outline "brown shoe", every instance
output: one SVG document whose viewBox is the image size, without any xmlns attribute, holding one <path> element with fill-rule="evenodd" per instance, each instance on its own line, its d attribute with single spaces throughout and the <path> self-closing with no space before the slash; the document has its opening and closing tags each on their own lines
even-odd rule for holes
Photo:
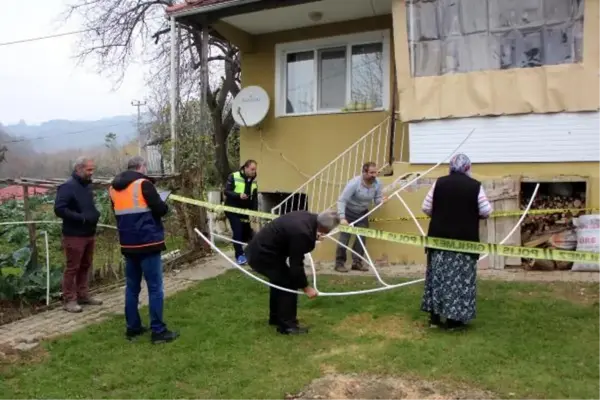
<svg viewBox="0 0 600 400">
<path fill-rule="evenodd" d="M 368 270 L 370 269 L 362 264 L 355 263 L 357 264 L 353 264 L 351 268 L 353 270 L 367 272 L 365 271 L 370 271 Z"/>
<path fill-rule="evenodd" d="M 63 305 L 63 309 L 68 312 L 73 313 L 77 313 L 82 312 L 82 309 L 80 305 L 75 301 L 69 301 Z"/>
<path fill-rule="evenodd" d="M 343 265 L 336 265 L 334 269 L 338 272 L 347 273 L 348 271 L 348 269 Z"/>
<path fill-rule="evenodd" d="M 81 305 L 94 305 L 96 306 L 104 304 L 102 303 L 104 302 L 100 300 L 92 297 L 87 297 L 89 298 L 79 299 L 78 302 Z"/>
</svg>

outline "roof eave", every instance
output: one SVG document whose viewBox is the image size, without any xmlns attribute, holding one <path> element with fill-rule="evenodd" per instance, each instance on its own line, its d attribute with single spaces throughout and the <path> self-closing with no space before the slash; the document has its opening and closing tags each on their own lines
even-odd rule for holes
<svg viewBox="0 0 600 400">
<path fill-rule="evenodd" d="M 188 9 L 184 9 L 180 11 L 175 11 L 167 14 L 171 18 L 177 19 L 179 18 L 188 16 L 201 14 L 232 7 L 260 1 L 262 0 L 231 0 L 229 1 L 223 2 L 210 5 L 204 6 L 193 7 Z"/>
</svg>

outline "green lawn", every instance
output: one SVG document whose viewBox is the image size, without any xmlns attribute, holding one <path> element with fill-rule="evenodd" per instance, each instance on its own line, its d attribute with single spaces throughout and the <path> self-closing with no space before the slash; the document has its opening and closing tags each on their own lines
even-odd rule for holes
<svg viewBox="0 0 600 400">
<path fill-rule="evenodd" d="M 415 377 L 488 390 L 503 398 L 597 398 L 599 389 L 598 284 L 532 284 L 481 282 L 479 288 L 478 316 L 472 328 L 465 332 L 444 332 L 425 328 L 426 316 L 419 309 L 422 286 L 418 285 L 371 295 L 301 300 L 299 317 L 312 327 L 310 335 L 295 337 L 278 336 L 266 324 L 268 297 L 265 288 L 232 270 L 167 300 L 165 314 L 168 323 L 183 334 L 177 342 L 152 347 L 147 337 L 133 344 L 123 339 L 124 324 L 121 317 L 47 344 L 47 354 L 37 353 L 30 359 L 11 364 L 0 364 L 0 397 L 12 398 L 282 398 L 286 392 L 297 392 L 327 371 L 368 373 Z M 348 290 L 373 286 L 374 278 L 320 278 L 322 289 Z"/>
</svg>

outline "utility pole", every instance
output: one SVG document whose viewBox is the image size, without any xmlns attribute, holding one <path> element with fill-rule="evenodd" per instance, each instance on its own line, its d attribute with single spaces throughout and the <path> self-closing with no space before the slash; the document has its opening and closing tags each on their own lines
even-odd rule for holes
<svg viewBox="0 0 600 400">
<path fill-rule="evenodd" d="M 147 157 L 147 152 L 145 149 L 145 143 L 144 136 L 141 129 L 141 116 L 140 107 L 146 105 L 146 101 L 133 100 L 131 103 L 132 106 L 137 107 L 137 123 L 138 139 L 139 147 L 138 151 L 138 155 L 142 156 L 142 152 L 145 160 Z M 148 160 L 145 161 L 148 162 Z"/>
</svg>

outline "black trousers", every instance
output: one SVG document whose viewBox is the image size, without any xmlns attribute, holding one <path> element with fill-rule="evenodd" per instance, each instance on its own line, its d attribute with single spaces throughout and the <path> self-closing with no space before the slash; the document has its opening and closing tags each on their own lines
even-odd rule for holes
<svg viewBox="0 0 600 400">
<path fill-rule="evenodd" d="M 269 321 L 283 328 L 289 328 L 297 326 L 298 322 L 297 317 L 298 294 L 287 292 L 271 287 L 270 286 L 269 307 Z M 250 261 L 251 268 L 267 278 L 269 282 L 275 285 L 292 290 L 298 290 L 298 285 L 294 283 L 290 270 L 286 263 L 273 265 L 267 265 Z"/>
<path fill-rule="evenodd" d="M 239 214 L 227 212 L 225 214 L 229 221 L 231 227 L 234 240 L 246 243 L 252 238 L 253 232 L 249 221 L 249 217 Z M 236 258 L 244 254 L 243 246 L 237 243 L 233 243 Z"/>
</svg>

